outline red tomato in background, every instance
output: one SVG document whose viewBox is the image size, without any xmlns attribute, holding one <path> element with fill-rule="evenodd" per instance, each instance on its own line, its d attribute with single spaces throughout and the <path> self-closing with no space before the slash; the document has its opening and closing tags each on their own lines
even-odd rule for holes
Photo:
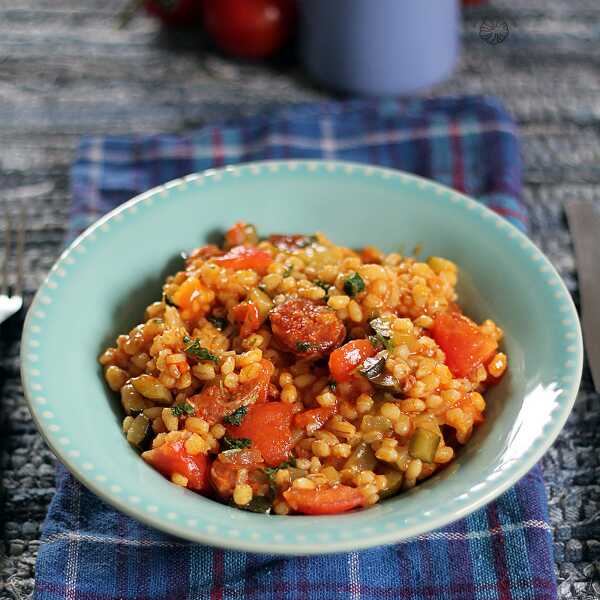
<svg viewBox="0 0 600 600">
<path fill-rule="evenodd" d="M 202 11 L 202 0 L 147 0 L 144 5 L 148 13 L 157 17 L 163 22 L 168 25 L 179 26 L 192 26 L 201 23 Z"/>
<path fill-rule="evenodd" d="M 296 9 L 294 0 L 203 0 L 202 5 L 205 30 L 222 50 L 236 56 L 253 59 L 269 56 L 282 47 L 290 39 L 296 19 Z"/>
</svg>

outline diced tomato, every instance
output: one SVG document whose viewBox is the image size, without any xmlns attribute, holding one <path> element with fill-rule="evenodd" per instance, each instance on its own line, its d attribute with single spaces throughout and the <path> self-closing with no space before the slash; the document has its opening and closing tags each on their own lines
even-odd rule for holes
<svg viewBox="0 0 600 600">
<path fill-rule="evenodd" d="M 332 352 L 329 358 L 329 366 L 330 372 L 335 381 L 340 382 L 349 381 L 352 377 L 354 371 L 363 363 L 365 359 L 374 356 L 377 352 L 369 340 L 363 339 L 357 339 L 349 342 Z"/>
<path fill-rule="evenodd" d="M 252 447 L 260 450 L 266 464 L 270 466 L 276 466 L 288 459 L 293 446 L 292 432 L 291 427 L 293 415 L 293 409 L 291 405 L 280 402 L 267 402 L 260 404 L 255 404 L 248 407 L 248 412 L 239 426 L 227 426 L 228 435 L 235 438 L 249 438 L 252 442 Z"/>
<path fill-rule="evenodd" d="M 264 495 L 268 493 L 269 489 L 269 482 L 264 470 L 264 462 L 256 463 L 238 464 L 221 460 L 224 455 L 220 455 L 217 459 L 213 461 L 210 473 L 210 479 L 213 486 L 217 492 L 222 498 L 226 499 L 231 497 L 238 479 L 238 474 L 241 468 L 248 471 L 247 482 L 252 488 L 255 495 Z M 259 451 L 255 451 L 260 456 Z"/>
<path fill-rule="evenodd" d="M 292 509 L 301 513 L 311 515 L 334 514 L 345 512 L 364 505 L 364 495 L 356 488 L 344 485 L 336 485 L 334 486 L 321 486 L 315 489 L 299 489 L 291 488 L 283 492 L 283 496 Z"/>
<path fill-rule="evenodd" d="M 219 455 L 219 460 L 224 463 L 233 465 L 239 467 L 244 467 L 262 465 L 264 466 L 264 461 L 260 450 L 253 448 L 246 448 L 243 449 L 227 451 Z"/>
<path fill-rule="evenodd" d="M 191 396 L 186 401 L 195 407 L 195 411 L 194 415 L 203 418 L 211 425 L 221 421 L 225 415 L 229 402 L 229 396 L 227 391 L 219 384 L 210 384 L 205 386 L 201 393 Z"/>
<path fill-rule="evenodd" d="M 226 268 L 235 270 L 248 269 L 252 269 L 260 274 L 264 274 L 272 261 L 271 255 L 267 252 L 258 248 L 250 246 L 244 246 L 240 245 L 234 247 L 225 255 L 215 258 L 214 262 L 219 265 Z"/>
<path fill-rule="evenodd" d="M 189 307 L 195 298 L 197 298 L 205 288 L 197 277 L 188 277 L 172 295 L 171 299 L 178 307 L 184 309 Z"/>
<path fill-rule="evenodd" d="M 251 301 L 247 301 L 235 306 L 232 310 L 232 315 L 234 320 L 242 324 L 240 331 L 240 336 L 244 339 L 259 329 L 261 324 L 261 320 L 259 310 L 255 303 Z"/>
<path fill-rule="evenodd" d="M 253 225 L 242 222 L 238 222 L 226 232 L 225 237 L 226 247 L 229 248 L 245 244 L 254 244 L 258 242 L 258 238 L 256 230 Z"/>
<path fill-rule="evenodd" d="M 209 470 L 210 462 L 207 455 L 202 453 L 194 455 L 190 455 L 185 449 L 185 443 L 182 439 L 172 442 L 166 442 L 160 446 L 143 453 L 141 457 L 167 478 L 170 478 L 175 472 L 184 476 L 188 479 L 187 487 L 191 489 L 205 493 L 209 491 Z"/>
<path fill-rule="evenodd" d="M 218 383 L 207 384 L 201 392 L 188 398 L 187 402 L 195 407 L 194 415 L 203 418 L 211 425 L 222 421 L 225 415 L 230 414 L 243 405 L 267 402 L 269 391 L 270 379 L 274 371 L 274 365 L 268 360 L 262 359 L 259 364 L 261 368 L 257 376 L 253 379 L 240 384 L 233 393 L 228 392 L 223 386 Z"/>
<path fill-rule="evenodd" d="M 253 379 L 238 385 L 232 397 L 236 401 L 241 405 L 246 405 L 256 403 L 262 403 L 267 402 L 269 394 L 269 384 L 274 371 L 274 366 L 268 359 L 262 359 L 259 363 L 261 368 L 258 375 Z"/>
<path fill-rule="evenodd" d="M 294 425 L 300 429 L 305 429 L 310 433 L 311 433 L 319 429 L 336 413 L 336 407 L 323 407 L 321 408 L 310 409 L 299 413 L 294 416 Z"/>
<path fill-rule="evenodd" d="M 490 360 L 497 348 L 497 344 L 495 340 L 481 332 L 475 323 L 465 316 L 458 313 L 441 313 L 436 316 L 432 329 L 432 335 L 434 339 L 446 355 L 446 364 L 456 377 L 467 377 L 479 366 Z"/>
</svg>

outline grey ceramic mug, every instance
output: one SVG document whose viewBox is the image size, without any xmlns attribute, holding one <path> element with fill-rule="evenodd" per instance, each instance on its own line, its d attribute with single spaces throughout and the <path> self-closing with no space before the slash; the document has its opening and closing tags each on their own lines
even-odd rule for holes
<svg viewBox="0 0 600 600">
<path fill-rule="evenodd" d="M 459 22 L 460 12 L 458 0 L 300 0 L 302 59 L 309 74 L 325 86 L 366 96 L 384 96 L 408 94 L 427 87 L 446 78 L 455 64 L 459 53 Z"/>
</svg>

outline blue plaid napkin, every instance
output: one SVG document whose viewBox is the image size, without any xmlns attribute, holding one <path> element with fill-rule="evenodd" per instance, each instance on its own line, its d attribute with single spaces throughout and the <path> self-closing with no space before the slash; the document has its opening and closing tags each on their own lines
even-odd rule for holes
<svg viewBox="0 0 600 600">
<path fill-rule="evenodd" d="M 217 549 L 176 539 L 149 528 L 112 509 L 79 484 L 62 466 L 58 468 L 57 491 L 50 507 L 37 560 L 35 598 L 39 600 L 182 599 L 235 600 L 254 598 L 261 600 L 323 600 L 343 598 L 354 600 L 469 600 L 556 599 L 551 536 L 544 485 L 538 466 L 496 501 L 450 526 L 393 546 L 329 556 L 284 558 Z M 190 172 L 242 161 L 272 158 L 326 158 L 351 160 L 400 168 L 447 184 L 478 198 L 526 232 L 528 216 L 520 200 L 520 159 L 515 127 L 507 113 L 494 99 L 475 97 L 391 101 L 332 103 L 296 106 L 274 114 L 204 128 L 182 135 L 95 137 L 82 140 L 72 172 L 73 197 L 70 234 L 76 234 L 102 214 L 140 192 Z"/>
</svg>

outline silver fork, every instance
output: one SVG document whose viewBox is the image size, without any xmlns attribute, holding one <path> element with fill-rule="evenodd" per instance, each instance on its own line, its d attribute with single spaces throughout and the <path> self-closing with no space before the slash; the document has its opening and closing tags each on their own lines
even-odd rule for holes
<svg viewBox="0 0 600 600">
<path fill-rule="evenodd" d="M 2 323 L 21 309 L 23 305 L 23 288 L 24 284 L 23 265 L 25 234 L 25 217 L 22 205 L 19 217 L 17 220 L 16 230 L 13 226 L 13 219 L 5 202 L 4 207 L 5 224 L 4 251 L 3 261 L 0 279 L 0 323 Z M 14 286 L 10 285 L 9 266 L 13 243 L 11 238 L 16 237 L 15 252 L 15 256 L 16 274 Z"/>
</svg>

